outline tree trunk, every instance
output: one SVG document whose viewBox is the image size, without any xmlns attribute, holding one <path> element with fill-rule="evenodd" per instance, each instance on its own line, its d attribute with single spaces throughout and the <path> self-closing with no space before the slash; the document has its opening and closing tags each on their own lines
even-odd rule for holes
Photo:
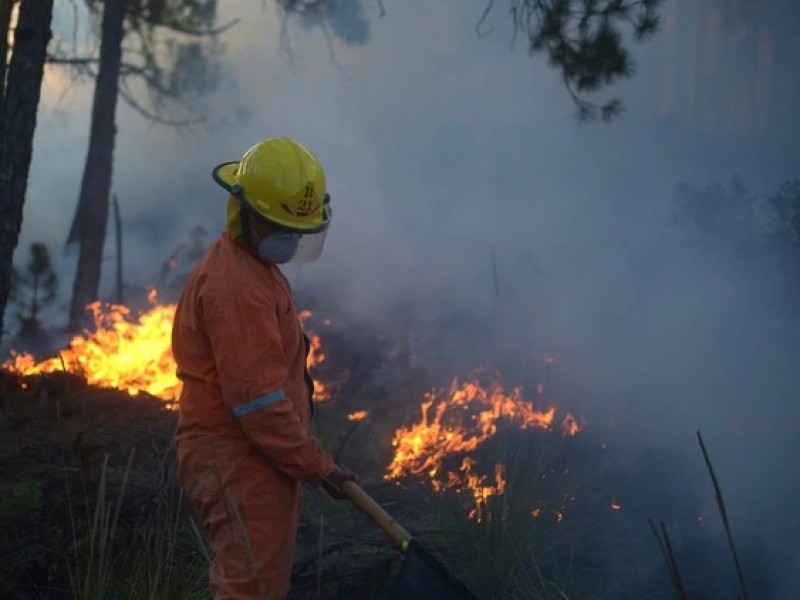
<svg viewBox="0 0 800 600">
<path fill-rule="evenodd" d="M 69 317 L 69 330 L 76 332 L 83 327 L 86 316 L 86 305 L 97 299 L 101 272 L 103 250 L 107 225 L 116 131 L 115 118 L 122 50 L 123 26 L 128 0 L 105 0 L 103 12 L 99 69 L 93 100 L 89 147 L 82 179 L 78 205 L 67 243 L 79 242 L 80 247 Z"/>
<path fill-rule="evenodd" d="M 0 60 L 0 90 L 0 118 L 2 118 L 5 94 L 5 89 L 8 53 L 8 39 L 11 21 L 11 13 L 16 0 L 0 0 Z M 0 120 L 0 147 L 2 144 L 2 121 Z"/>
<path fill-rule="evenodd" d="M 22 221 L 22 213 L 32 153 L 33 140 L 47 48 L 51 35 L 53 0 L 22 0 L 14 38 L 14 49 L 8 72 L 6 91 L 1 122 L 4 128 L 0 148 L 0 342 L 3 334 L 3 317 L 8 299 L 14 249 L 17 245 Z"/>
<path fill-rule="evenodd" d="M 117 302 L 122 305 L 124 301 L 122 272 L 123 266 L 122 243 L 122 235 L 121 222 L 118 199 L 114 194 L 113 202 L 115 229 L 116 253 L 116 274 Z"/>
<path fill-rule="evenodd" d="M 39 310 L 38 301 L 38 291 L 40 276 L 37 272 L 34 276 L 33 288 L 31 305 L 30 316 L 31 325 L 35 324 L 38 330 L 38 314 Z"/>
</svg>

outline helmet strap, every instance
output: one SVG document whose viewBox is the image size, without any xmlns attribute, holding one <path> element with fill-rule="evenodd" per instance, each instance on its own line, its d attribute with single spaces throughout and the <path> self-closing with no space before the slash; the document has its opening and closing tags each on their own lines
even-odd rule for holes
<svg viewBox="0 0 800 600">
<path fill-rule="evenodd" d="M 251 249 L 256 249 L 251 231 L 250 225 L 252 217 L 252 211 L 248 203 L 244 198 L 244 192 L 240 185 L 234 185 L 230 190 L 231 195 L 236 199 L 239 204 L 240 210 L 240 225 L 242 242 Z"/>
<path fill-rule="evenodd" d="M 240 214 L 240 221 L 242 240 L 244 244 L 254 250 L 255 246 L 250 226 L 252 217 L 249 206 L 245 203 L 241 203 Z"/>
</svg>

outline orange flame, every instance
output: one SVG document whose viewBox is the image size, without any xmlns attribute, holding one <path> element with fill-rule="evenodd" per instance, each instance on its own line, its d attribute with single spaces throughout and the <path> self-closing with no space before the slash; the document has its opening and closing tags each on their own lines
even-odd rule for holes
<svg viewBox="0 0 800 600">
<path fill-rule="evenodd" d="M 558 508 L 545 508 L 538 506 L 531 509 L 530 513 L 532 518 L 537 518 L 548 515 L 557 522 L 561 522 L 564 520 L 566 513 L 566 507 L 562 506 Z"/>
<path fill-rule="evenodd" d="M 311 371 L 328 358 L 322 348 L 322 341 L 318 334 L 311 332 L 306 332 L 310 341 L 310 345 L 307 360 L 307 368 Z M 332 399 L 332 394 L 330 390 L 323 382 L 318 379 L 314 378 L 314 399 L 317 403 Z M 303 309 L 298 315 L 301 325 L 304 326 L 306 321 L 312 314 L 311 310 Z M 323 323 L 327 325 L 331 323 L 326 319 Z"/>
<path fill-rule="evenodd" d="M 495 485 L 486 484 L 486 477 L 474 473 L 475 460 L 469 457 L 463 460 L 458 474 L 451 470 L 442 471 L 444 460 L 451 455 L 472 452 L 497 433 L 499 421 L 504 420 L 514 424 L 520 429 L 552 429 L 556 411 L 554 407 L 538 412 L 532 403 L 523 397 L 521 388 L 515 388 L 507 394 L 497 380 L 486 387 L 481 386 L 476 377 L 471 377 L 462 386 L 457 379 L 453 380 L 448 395 L 436 390 L 426 393 L 421 408 L 421 420 L 414 425 L 397 429 L 393 438 L 394 455 L 385 475 L 385 480 L 396 480 L 406 476 L 423 476 L 435 492 L 440 492 L 449 489 L 459 493 L 465 491 L 471 493 L 474 500 L 474 507 L 468 516 L 478 521 L 484 519 L 486 503 L 490 496 L 503 494 L 505 488 L 504 465 L 495 465 Z M 571 415 L 567 415 L 565 422 L 578 423 Z"/>
<path fill-rule="evenodd" d="M 176 304 L 159 305 L 156 291 L 152 290 L 147 296 L 152 307 L 134 320 L 129 308 L 123 305 L 94 303 L 87 306 L 93 317 L 95 332 L 73 337 L 68 348 L 61 351 L 57 357 L 37 362 L 31 354 L 11 351 L 12 358 L 3 364 L 2 368 L 23 376 L 29 376 L 60 371 L 66 371 L 81 374 L 90 385 L 117 388 L 134 395 L 142 391 L 170 402 L 177 401 L 182 386 L 176 375 L 176 366 L 171 350 L 171 334 Z M 310 333 L 311 344 L 308 363 L 309 370 L 326 359 L 320 337 Z M 330 394 L 322 382 L 315 381 L 315 400 L 330 398 Z M 312 314 L 304 310 L 300 316 L 303 320 Z"/>
<path fill-rule="evenodd" d="M 562 422 L 562 432 L 565 437 L 573 437 L 579 433 L 585 423 L 578 421 L 575 417 L 568 413 L 564 418 Z"/>
<path fill-rule="evenodd" d="M 476 506 L 468 512 L 468 517 L 479 522 L 483 521 L 486 513 L 486 507 L 489 497 L 496 495 L 502 495 L 505 491 L 506 486 L 505 473 L 505 468 L 503 464 L 499 463 L 495 465 L 495 485 L 485 485 L 486 475 L 479 475 L 472 472 L 472 467 L 476 464 L 475 460 L 469 457 L 465 457 L 463 461 L 460 469 L 466 478 L 466 488 L 472 491 Z"/>
<path fill-rule="evenodd" d="M 356 411 L 347 415 L 347 419 L 354 422 L 363 421 L 369 414 L 369 412 L 365 410 L 359 410 L 361 411 Z"/>
<path fill-rule="evenodd" d="M 113 304 L 104 306 L 99 302 L 92 303 L 87 308 L 92 314 L 96 329 L 94 333 L 73 337 L 68 348 L 61 351 L 57 357 L 37 363 L 31 354 L 12 352 L 12 359 L 3 364 L 3 368 L 21 375 L 26 376 L 65 370 L 83 375 L 89 384 L 122 389 L 133 395 L 144 392 L 168 401 L 177 400 L 181 385 L 175 374 L 175 365 L 171 350 L 171 334 L 175 305 L 158 305 L 155 290 L 149 296 L 152 307 L 133 321 L 128 307 Z"/>
</svg>

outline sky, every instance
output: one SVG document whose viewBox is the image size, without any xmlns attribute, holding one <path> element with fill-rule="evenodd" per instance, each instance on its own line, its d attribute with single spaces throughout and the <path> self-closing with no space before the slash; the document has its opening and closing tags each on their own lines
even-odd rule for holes
<svg viewBox="0 0 800 600">
<path fill-rule="evenodd" d="M 215 89 L 173 108 L 171 114 L 203 117 L 199 124 L 178 130 L 154 124 L 120 103 L 113 187 L 122 207 L 127 281 L 137 285 L 156 284 L 163 260 L 201 223 L 213 239 L 223 228 L 225 196 L 209 177 L 214 164 L 238 159 L 248 147 L 267 137 L 293 136 L 315 151 L 325 168 L 335 216 L 322 260 L 312 265 L 286 269 L 293 284 L 350 311 L 354 318 L 390 323 L 399 313 L 408 318 L 425 348 L 452 361 L 445 380 L 470 366 L 483 352 L 497 362 L 512 354 L 558 351 L 563 358 L 566 399 L 599 427 L 625 414 L 628 435 L 639 443 L 670 445 L 696 456 L 695 430 L 702 429 L 718 454 L 719 469 L 743 510 L 754 511 L 766 488 L 783 498 L 800 488 L 796 467 L 800 418 L 797 399 L 797 317 L 776 308 L 777 268 L 772 264 L 745 265 L 717 258 L 698 258 L 668 224 L 679 182 L 705 185 L 739 176 L 758 198 L 774 192 L 783 181 L 800 178 L 794 147 L 800 131 L 797 43 L 784 23 L 795 5 L 755 7 L 732 1 L 667 0 L 662 30 L 651 41 L 631 46 L 638 73 L 599 97 L 620 96 L 627 110 L 612 123 L 579 123 L 563 82 L 541 57 L 528 57 L 523 39 L 514 36 L 504 2 L 496 2 L 478 37 L 475 30 L 486 4 L 480 0 L 384 0 L 385 15 L 376 1 L 345 2 L 345 11 L 324 22 L 292 17 L 284 24 L 273 2 L 222 0 L 217 22 L 240 21 L 216 40 L 220 75 Z M 44 240 L 55 252 L 62 285 L 59 313 L 64 315 L 76 257 L 62 251 L 77 198 L 87 145 L 92 86 L 88 78 L 74 80 L 59 67 L 47 67 L 20 245 Z M 72 43 L 74 24 L 70 3 L 59 3 L 55 31 L 65 44 Z M 74 38 L 83 51 L 97 47 L 82 12 Z M 102 294 L 113 296 L 113 238 L 110 232 Z M 440 325 L 449 314 L 463 319 L 461 327 Z M 712 8 L 727 5 L 729 20 Z M 500 326 L 501 337 L 486 333 Z"/>
</svg>

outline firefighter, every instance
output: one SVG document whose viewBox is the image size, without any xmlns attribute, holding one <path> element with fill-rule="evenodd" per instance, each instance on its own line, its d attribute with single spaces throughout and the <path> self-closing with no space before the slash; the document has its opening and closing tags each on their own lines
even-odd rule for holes
<svg viewBox="0 0 800 600">
<path fill-rule="evenodd" d="M 315 155 L 291 138 L 268 139 L 250 148 L 240 161 L 221 164 L 213 170 L 213 179 L 228 192 L 226 232 L 205 252 L 183 290 L 175 315 L 171 342 L 179 379 L 183 382 L 176 435 L 179 481 L 197 513 L 214 556 L 209 575 L 214 599 L 284 598 L 288 593 L 303 481 L 313 487 L 321 486 L 337 497 L 341 483 L 355 476 L 337 465 L 307 429 L 313 412 L 313 383 L 305 367 L 309 344 L 301 329 L 289 284 L 277 265 L 293 262 L 310 262 L 319 257 L 332 215 L 324 172 Z"/>
</svg>

